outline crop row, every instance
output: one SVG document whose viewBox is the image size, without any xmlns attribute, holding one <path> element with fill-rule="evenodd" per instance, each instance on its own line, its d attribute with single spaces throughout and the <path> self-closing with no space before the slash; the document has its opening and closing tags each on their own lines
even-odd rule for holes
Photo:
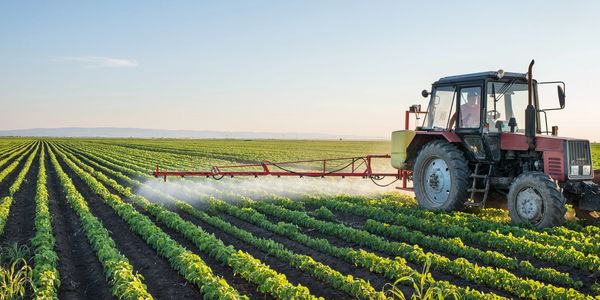
<svg viewBox="0 0 600 300">
<path fill-rule="evenodd" d="M 117 196 L 112 194 L 91 175 L 85 172 L 69 159 L 64 153 L 57 151 L 65 163 L 98 195 L 129 225 L 131 230 L 140 236 L 150 245 L 156 250 L 158 254 L 166 258 L 170 262 L 171 266 L 189 281 L 197 286 L 206 298 L 211 299 L 238 299 L 243 297 L 222 278 L 214 275 L 210 267 L 198 256 L 180 245 L 151 221 L 148 217 L 136 211 L 132 205 L 124 202 Z"/>
<path fill-rule="evenodd" d="M 152 297 L 147 291 L 142 278 L 139 274 L 133 274 L 133 268 L 126 258 L 117 249 L 114 241 L 102 224 L 90 211 L 85 200 L 77 190 L 68 176 L 63 170 L 52 151 L 48 151 L 53 166 L 58 176 L 59 182 L 65 194 L 68 201 L 79 217 L 86 236 L 102 265 L 108 281 L 112 287 L 112 294 L 119 298 L 134 299 L 151 299 Z"/>
<path fill-rule="evenodd" d="M 567 289 L 546 284 L 529 279 L 522 279 L 503 269 L 496 269 L 488 267 L 480 267 L 463 258 L 452 260 L 435 253 L 425 253 L 421 248 L 403 243 L 387 241 L 371 233 L 342 225 L 318 220 L 309 216 L 304 212 L 290 210 L 264 202 L 254 202 L 249 205 L 262 212 L 269 214 L 298 225 L 314 229 L 324 234 L 332 235 L 350 242 L 392 255 L 401 256 L 414 263 L 423 264 L 430 258 L 432 268 L 438 271 L 454 275 L 479 284 L 484 284 L 523 298 L 544 298 L 554 295 L 578 300 L 586 297 L 574 289 Z"/>
<path fill-rule="evenodd" d="M 503 234 L 494 230 L 484 232 L 478 231 L 472 231 L 468 228 L 454 224 L 447 220 L 451 217 L 434 220 L 420 217 L 421 213 L 419 209 L 403 209 L 402 213 L 386 209 L 343 201 L 313 197 L 310 201 L 316 205 L 323 205 L 331 209 L 347 212 L 380 221 L 407 227 L 448 238 L 458 237 L 464 241 L 477 244 L 494 249 L 535 257 L 542 260 L 558 263 L 594 272 L 600 268 L 600 260 L 597 256 L 583 253 L 574 249 L 561 246 L 551 246 L 535 241 Z"/>
<path fill-rule="evenodd" d="M 131 193 L 129 189 L 122 187 L 115 181 L 107 177 L 99 171 L 83 164 L 76 158 L 68 154 L 63 157 L 70 167 L 90 184 L 98 194 L 102 196 L 110 206 L 129 207 L 132 215 L 137 215 L 146 218 L 138 212 L 129 204 L 125 203 L 117 196 L 111 193 L 98 181 L 94 177 L 103 182 L 123 194 L 129 199 L 154 216 L 157 220 L 183 235 L 197 246 L 203 252 L 232 268 L 234 272 L 251 282 L 259 286 L 259 290 L 264 293 L 268 293 L 279 299 L 293 297 L 297 299 L 310 299 L 314 298 L 310 293 L 307 288 L 300 285 L 296 286 L 288 282 L 285 276 L 274 271 L 254 257 L 242 251 L 237 251 L 231 246 L 225 246 L 222 241 L 190 222 L 183 219 L 178 215 L 165 209 L 161 206 L 150 202 L 142 197 Z M 87 173 L 74 164 L 78 162 L 89 174 Z"/>
<path fill-rule="evenodd" d="M 562 273 L 550 268 L 537 268 L 527 261 L 520 261 L 514 258 L 506 256 L 498 252 L 490 251 L 484 251 L 477 248 L 465 245 L 460 238 L 444 238 L 434 235 L 428 235 L 416 230 L 411 230 L 405 226 L 385 224 L 369 219 L 365 222 L 364 229 L 372 233 L 389 237 L 409 243 L 421 245 L 426 248 L 444 252 L 474 260 L 483 262 L 484 264 L 512 270 L 519 271 L 527 277 L 563 286 L 578 288 L 582 287 L 582 282 L 573 280 L 568 274 Z M 356 213 L 356 211 L 347 207 L 353 207 L 344 203 L 336 206 L 334 201 L 325 200 L 316 202 L 332 209 L 338 210 L 349 213 Z M 291 205 L 278 200 L 279 204 L 285 203 L 285 207 Z M 294 201 L 294 205 L 301 202 Z"/>
<path fill-rule="evenodd" d="M 9 215 L 11 206 L 14 199 L 13 197 L 15 193 L 19 190 L 22 184 L 24 179 L 28 172 L 38 149 L 39 145 L 36 145 L 35 149 L 30 153 L 24 165 L 19 172 L 15 180 L 9 188 L 9 195 L 4 197 L 0 201 L 0 235 L 2 235 Z M 7 175 L 13 172 L 22 159 L 27 155 L 24 154 L 18 158 L 10 165 L 6 168 L 0 172 L 0 182 L 2 182 Z"/>
<path fill-rule="evenodd" d="M 5 164 L 13 158 L 17 156 L 30 149 L 34 144 L 35 146 L 35 142 L 32 143 L 24 144 L 17 146 L 11 150 L 4 153 L 3 152 L 4 159 L 3 157 L 0 161 L 0 167 L 4 166 Z"/>
<path fill-rule="evenodd" d="M 565 280 L 559 280 L 560 276 L 564 276 L 564 274 L 556 272 L 556 274 L 554 270 L 548 269 L 546 275 L 556 275 L 556 277 L 543 279 L 543 277 L 545 270 L 543 269 L 538 269 L 532 268 L 533 272 L 537 272 L 534 270 L 539 270 L 541 275 L 536 275 L 528 274 L 525 270 L 530 266 L 520 264 L 516 268 L 521 268 L 520 272 L 525 275 L 533 277 L 540 276 L 536 278 L 538 278 L 547 281 L 553 282 L 553 280 L 559 282 L 563 285 L 568 285 L 577 286 L 577 282 L 573 281 Z M 124 163 L 116 159 L 118 158 L 108 150 L 104 151 L 100 149 L 100 150 L 95 151 L 95 155 L 92 158 L 97 161 L 99 160 L 95 159 L 102 154 L 104 160 L 101 164 L 109 165 L 105 162 L 110 159 L 114 165 L 118 165 L 117 164 L 123 167 Z M 139 164 L 136 163 L 132 156 L 127 159 L 128 161 L 125 166 L 128 170 L 128 175 L 139 173 L 135 176 L 139 176 L 144 168 L 139 167 Z M 511 265 L 514 266 L 514 262 L 517 260 L 503 260 L 501 254 L 498 259 L 499 263 L 506 263 L 511 264 L 508 266 L 503 266 L 508 269 L 511 269 Z M 488 258 L 492 258 L 496 256 L 495 254 L 500 254 L 498 253 L 492 252 L 492 254 L 488 254 Z M 86 154 L 86 157 L 89 157 L 91 151 L 80 151 Z M 478 260 L 483 261 L 487 263 L 485 260 L 480 257 L 473 256 Z M 478 255 L 477 252 L 473 252 L 472 256 L 473 255 Z M 439 238 L 442 240 L 447 241 L 454 241 L 452 240 L 448 240 Z M 446 246 L 451 246 L 452 244 L 451 242 L 450 244 L 446 244 Z M 495 222 L 485 221 L 488 223 L 493 223 Z M 114 169 L 114 166 L 110 166 L 111 169 Z M 568 276 L 564 279 L 570 279 Z M 81 157 L 81 153 L 77 153 Z M 457 250 L 463 247 L 458 247 Z M 398 226 L 395 224 L 391 226 Z M 531 236 L 530 238 L 527 239 L 533 239 Z M 429 242 L 433 242 L 430 239 Z M 460 256 L 466 256 L 465 254 Z M 68 146 L 64 148 L 69 148 Z M 513 225 L 509 227 L 514 227 Z M 488 253 L 487 251 L 483 253 Z"/>
<path fill-rule="evenodd" d="M 45 165 L 45 147 L 41 147 L 39 162 L 39 168 L 36 186 L 36 194 L 35 198 L 36 206 L 35 223 L 36 233 L 31 242 L 34 252 L 34 257 L 33 280 L 35 296 L 36 299 L 57 299 L 57 290 L 60 285 L 59 273 L 57 269 L 58 257 L 54 250 L 55 240 L 52 228 L 52 218 L 49 211 L 48 204 L 47 177 Z"/>
<path fill-rule="evenodd" d="M 417 231 L 413 231 L 403 226 L 391 225 L 368 219 L 364 225 L 364 229 L 372 233 L 381 235 L 414 244 L 418 244 L 426 248 L 441 251 L 474 260 L 481 261 L 485 264 L 502 268 L 519 271 L 527 277 L 538 280 L 568 287 L 579 288 L 583 285 L 581 281 L 574 281 L 568 274 L 562 273 L 550 268 L 535 268 L 529 261 L 520 261 L 514 258 L 508 257 L 500 253 L 491 251 L 483 251 L 479 249 L 465 245 L 460 239 L 456 238 L 445 239 L 434 235 L 429 236 Z"/>
<path fill-rule="evenodd" d="M 575 240 L 584 240 L 588 237 L 592 237 L 585 247 L 596 253 L 598 249 L 593 246 L 600 244 L 600 231 L 598 227 L 592 226 L 584 227 L 574 222 L 570 222 L 564 227 L 559 227 L 542 230 L 543 232 L 560 237 L 564 237 L 564 239 L 556 239 L 552 236 L 548 237 L 541 237 L 557 242 Z M 152 158 L 158 156 L 163 157 L 160 164 L 175 167 L 172 163 L 176 163 L 180 168 L 189 168 L 189 164 L 186 163 L 187 160 L 176 159 L 169 156 L 161 156 L 166 151 L 165 148 L 156 149 L 154 142 L 150 145 L 144 146 L 143 149 L 139 147 L 130 148 L 128 152 L 134 158 L 138 156 L 144 157 L 144 160 L 136 160 L 142 165 L 147 168 L 152 168 L 146 164 Z M 189 147 L 189 149 L 196 150 L 200 148 L 214 152 L 223 152 L 223 148 L 218 141 L 216 145 L 208 147 L 203 140 L 201 147 Z M 228 143 L 227 152 L 234 151 L 236 158 L 244 157 L 245 152 L 247 152 L 247 148 L 245 144 L 237 150 L 232 150 L 233 146 Z M 489 215 L 483 214 L 475 216 L 471 215 L 471 217 L 499 223 L 500 218 L 492 218 L 493 214 Z M 180 150 L 190 143 L 173 142 L 163 142 L 169 148 L 176 148 Z M 505 224 L 511 230 L 519 232 L 524 228 Z M 105 143 L 105 149 L 110 149 L 106 152 L 114 152 L 114 145 L 110 145 L 109 143 Z M 525 228 L 529 234 L 535 234 L 537 231 Z M 204 164 L 207 158 L 204 158 L 199 161 Z M 191 168 L 199 168 L 198 163 Z M 265 156 L 255 158 L 264 160 Z M 134 144 L 140 143 L 140 141 L 130 142 Z M 208 151 L 198 151 L 205 154 Z M 289 157 L 282 157 L 282 159 L 289 159 Z M 576 249 L 583 250 L 583 249 L 576 246 Z M 94 148 L 98 145 L 93 142 Z M 153 160 L 155 165 L 159 162 Z M 252 156 L 246 159 L 252 159 Z M 92 148 L 88 145 L 87 147 Z M 230 160 L 235 161 L 235 159 Z"/>
<path fill-rule="evenodd" d="M 249 244 L 274 255 L 283 261 L 319 279 L 327 282 L 337 288 L 358 298 L 367 299 L 376 299 L 385 298 L 383 294 L 374 290 L 367 282 L 347 276 L 345 276 L 325 265 L 314 261 L 311 257 L 294 253 L 286 248 L 282 245 L 271 240 L 258 238 L 244 230 L 238 228 L 218 218 L 209 216 L 203 212 L 195 210 L 187 210 L 187 212 L 203 221 L 224 231 L 244 241 Z M 163 195 L 163 196 L 174 202 L 176 201 L 181 205 L 184 203 Z M 130 184 L 135 184 L 122 175 L 119 179 L 129 181 Z M 105 171 L 111 171 L 106 168 Z"/>
<path fill-rule="evenodd" d="M 421 234 L 411 239 L 412 243 L 421 243 L 425 242 L 428 247 L 432 247 L 439 250 L 455 250 L 453 254 L 471 254 L 466 257 L 478 258 L 489 264 L 493 264 L 502 267 L 519 270 L 526 275 L 562 285 L 577 287 L 581 287 L 581 282 L 575 281 L 567 275 L 556 271 L 552 269 L 540 269 L 534 268 L 529 262 L 520 262 L 514 259 L 510 259 L 499 253 L 489 251 L 485 252 L 475 248 L 465 246 L 453 240 L 448 240 L 433 236 L 431 237 Z M 294 201 L 296 204 L 301 202 Z"/>
<path fill-rule="evenodd" d="M 432 287 L 438 288 L 446 294 L 453 294 L 460 295 L 468 299 L 480 299 L 485 298 L 492 299 L 496 297 L 494 294 L 483 294 L 475 290 L 465 289 L 459 288 L 445 281 L 436 281 L 430 276 L 423 278 L 422 274 L 416 271 L 406 264 L 406 260 L 400 257 L 395 257 L 394 259 L 382 257 L 362 249 L 357 250 L 347 247 L 338 247 L 331 244 L 328 240 L 314 238 L 302 233 L 300 229 L 295 225 L 283 222 L 273 223 L 267 219 L 264 215 L 249 207 L 243 208 L 215 199 L 211 203 L 212 208 L 228 214 L 262 228 L 286 237 L 316 250 L 344 260 L 351 264 L 365 268 L 382 275 L 391 280 L 396 281 L 403 278 L 410 278 L 410 282 L 419 282 L 425 278 L 428 285 Z M 192 208 L 188 203 L 178 202 L 178 208 L 189 213 L 193 213 L 198 210 Z"/>
<path fill-rule="evenodd" d="M 436 220 L 468 229 L 475 232 L 480 231 L 493 231 L 505 235 L 510 235 L 521 238 L 536 241 L 543 244 L 558 247 L 573 248 L 583 253 L 595 255 L 600 254 L 600 245 L 599 240 L 593 237 L 583 237 L 573 240 L 573 234 L 565 236 L 560 236 L 549 233 L 552 232 L 558 234 L 559 230 L 546 230 L 549 232 L 542 232 L 529 228 L 524 228 L 486 220 L 485 216 L 475 216 L 471 214 L 460 212 L 445 213 L 433 212 L 420 209 L 408 208 L 402 205 L 398 205 L 398 201 L 384 201 L 378 201 L 376 206 L 399 213 L 408 214 L 421 218 L 431 220 Z M 356 202 L 366 205 L 373 206 L 374 203 L 365 202 L 364 198 L 356 197 L 346 197 L 349 201 Z M 569 234 L 564 228 L 560 232 L 564 234 Z"/>
<path fill-rule="evenodd" d="M 282 245 L 271 240 L 259 238 L 244 230 L 238 228 L 218 218 L 209 216 L 203 212 L 195 210 L 188 210 L 187 212 L 207 223 L 244 241 L 249 244 L 274 255 L 283 261 L 319 279 L 324 281 L 341 290 L 358 298 L 369 299 L 377 299 L 384 298 L 383 294 L 374 290 L 367 282 L 347 276 L 345 276 L 325 265 L 314 261 L 311 257 L 294 253 L 286 248 Z M 175 202 L 176 200 L 165 195 L 161 195 L 169 200 Z M 128 180 L 121 173 L 121 180 Z M 177 203 L 183 204 L 181 201 Z"/>
<path fill-rule="evenodd" d="M 381 292 L 377 292 L 367 281 L 358 278 L 354 278 L 350 275 L 344 275 L 328 266 L 316 261 L 309 256 L 295 253 L 288 249 L 283 245 L 270 239 L 258 238 L 252 234 L 244 230 L 234 226 L 219 218 L 210 216 L 203 212 L 192 208 L 189 204 L 182 202 L 177 202 L 178 207 L 189 214 L 217 228 L 232 235 L 245 242 L 273 255 L 283 261 L 309 274 L 319 280 L 326 282 L 335 288 L 343 291 L 353 297 L 360 299 L 386 299 L 385 295 Z"/>
</svg>

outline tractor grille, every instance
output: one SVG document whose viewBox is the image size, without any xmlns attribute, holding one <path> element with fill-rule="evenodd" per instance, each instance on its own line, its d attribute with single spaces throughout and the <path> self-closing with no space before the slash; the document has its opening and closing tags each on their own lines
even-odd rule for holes
<svg viewBox="0 0 600 300">
<path fill-rule="evenodd" d="M 579 166 L 580 170 L 585 165 L 591 166 L 592 162 L 591 157 L 591 152 L 590 145 L 589 141 L 584 140 L 582 141 L 567 141 L 567 150 L 566 162 L 567 168 L 571 169 L 571 166 Z M 592 176 L 585 176 L 570 174 L 568 178 L 577 179 L 588 178 L 592 178 Z"/>
<path fill-rule="evenodd" d="M 567 141 L 568 145 L 568 161 L 569 165 L 590 165 L 591 163 L 590 145 L 588 141 Z"/>
</svg>

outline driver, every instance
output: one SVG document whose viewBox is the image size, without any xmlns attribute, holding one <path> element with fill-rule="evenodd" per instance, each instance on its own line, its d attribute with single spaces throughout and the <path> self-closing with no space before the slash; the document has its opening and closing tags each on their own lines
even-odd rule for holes
<svg viewBox="0 0 600 300">
<path fill-rule="evenodd" d="M 469 91 L 466 98 L 466 102 L 460 106 L 460 117 L 461 115 L 460 124 L 460 128 L 478 128 L 480 121 L 480 100 L 479 93 L 475 91 Z M 454 125 L 456 120 L 456 112 L 455 112 L 449 122 L 451 129 Z"/>
<path fill-rule="evenodd" d="M 475 128 L 479 127 L 480 119 L 480 98 L 478 93 L 474 91 L 469 91 L 467 95 L 467 99 L 465 104 L 462 104 L 460 108 L 461 112 L 461 124 L 460 122 L 462 128 Z"/>
</svg>

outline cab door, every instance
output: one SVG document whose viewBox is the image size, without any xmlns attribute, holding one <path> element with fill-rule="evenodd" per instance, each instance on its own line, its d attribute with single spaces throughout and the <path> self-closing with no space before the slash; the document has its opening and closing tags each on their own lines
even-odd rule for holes
<svg viewBox="0 0 600 300">
<path fill-rule="evenodd" d="M 483 113 L 485 94 L 483 90 L 481 82 L 475 82 L 468 84 L 464 84 L 458 87 L 458 93 L 456 127 L 456 132 L 462 137 L 464 145 L 470 152 L 476 160 L 483 161 L 489 159 L 488 150 L 484 141 L 485 139 L 482 128 Z"/>
</svg>

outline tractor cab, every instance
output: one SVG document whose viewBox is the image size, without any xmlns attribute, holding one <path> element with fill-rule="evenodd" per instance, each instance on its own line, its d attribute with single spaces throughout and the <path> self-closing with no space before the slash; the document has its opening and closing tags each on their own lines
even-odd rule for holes
<svg viewBox="0 0 600 300">
<path fill-rule="evenodd" d="M 509 120 L 513 119 L 513 132 L 524 132 L 525 118 L 524 114 L 528 101 L 528 85 L 525 74 L 515 73 L 486 72 L 455 76 L 444 77 L 432 84 L 432 93 L 423 90 L 422 94 L 426 97 L 431 96 L 428 110 L 421 129 L 431 131 L 454 131 L 468 133 L 494 132 L 509 131 Z"/>
<path fill-rule="evenodd" d="M 427 113 L 421 128 L 422 130 L 437 131 L 442 130 L 472 133 L 490 133 L 513 132 L 525 133 L 525 112 L 528 104 L 529 92 L 527 74 L 523 73 L 509 73 L 501 70 L 454 76 L 444 77 L 433 83 L 431 93 L 426 90 L 422 91 L 423 96 L 430 99 Z M 553 132 L 548 131 L 546 111 L 562 109 L 565 105 L 564 83 L 559 81 L 537 83 L 539 82 L 532 80 L 533 96 L 534 107 L 538 108 L 536 112 L 536 132 L 548 134 L 552 133 L 557 134 L 557 127 Z M 539 110 L 538 85 L 554 84 L 558 83 L 559 108 Z M 541 113 L 545 118 L 546 122 L 544 131 L 541 125 Z"/>
<path fill-rule="evenodd" d="M 414 130 L 407 129 L 392 133 L 392 166 L 401 170 L 412 170 L 413 187 L 417 201 L 424 208 L 447 211 L 459 210 L 466 206 L 484 207 L 488 198 L 499 198 L 507 204 L 511 218 L 516 223 L 525 223 L 540 227 L 554 226 L 564 223 L 565 203 L 570 202 L 582 215 L 595 210 L 600 210 L 600 195 L 598 186 L 592 183 L 593 178 L 590 143 L 586 140 L 558 137 L 558 127 L 554 126 L 548 131 L 547 111 L 563 109 L 565 105 L 565 86 L 562 81 L 538 82 L 532 78 L 533 60 L 527 73 L 517 73 L 494 71 L 444 77 L 433 83 L 431 91 L 423 90 L 422 95 L 429 99 L 428 109 L 422 112 L 418 106 L 413 106 L 407 113 L 407 128 L 409 113 L 423 116 L 421 125 Z M 559 107 L 550 109 L 541 109 L 539 104 L 538 87 L 545 84 L 557 84 Z M 545 123 L 542 127 L 541 116 Z"/>
<path fill-rule="evenodd" d="M 490 71 L 463 75 L 444 77 L 433 83 L 431 93 L 424 90 L 422 95 L 431 99 L 420 130 L 431 132 L 442 131 L 453 132 L 460 136 L 465 145 L 470 151 L 473 159 L 499 161 L 501 157 L 498 146 L 500 142 L 500 133 L 507 132 L 525 134 L 525 111 L 528 104 L 528 83 L 526 74 L 520 73 L 510 73 Z M 536 96 L 535 101 L 537 107 L 538 100 Z M 534 88 L 538 87 L 534 80 Z"/>
</svg>

